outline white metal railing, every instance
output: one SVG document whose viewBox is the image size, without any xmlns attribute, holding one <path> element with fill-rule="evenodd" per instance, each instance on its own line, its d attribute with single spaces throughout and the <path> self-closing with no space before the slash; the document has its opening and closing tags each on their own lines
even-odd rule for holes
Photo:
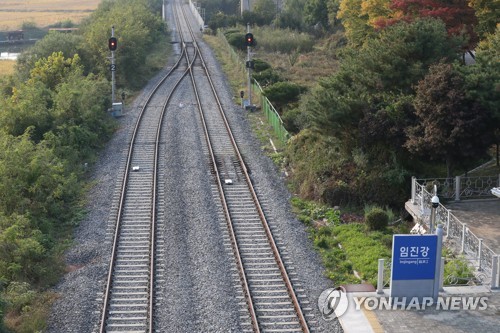
<svg viewBox="0 0 500 333">
<path fill-rule="evenodd" d="M 440 291 L 443 291 L 443 287 L 448 286 L 487 285 L 492 289 L 500 288 L 500 257 L 498 256 L 493 258 L 493 268 L 491 276 L 485 273 L 487 272 L 471 272 L 467 269 L 464 270 L 460 265 L 467 265 L 467 267 L 472 267 L 475 265 L 467 260 L 463 259 L 452 261 L 452 265 L 456 265 L 447 276 L 444 275 L 445 271 L 445 258 L 441 256 L 441 269 L 439 273 L 440 283 L 439 281 Z M 383 259 L 378 259 L 378 267 L 377 288 L 376 290 L 378 294 L 384 294 L 384 288 L 390 287 L 391 277 L 391 260 Z"/>
<path fill-rule="evenodd" d="M 500 175 L 495 176 L 483 176 L 471 177 L 459 176 L 448 178 L 416 179 L 416 181 L 430 191 L 430 188 L 435 185 L 438 187 L 438 192 L 440 193 L 440 197 L 457 201 L 461 200 L 463 198 L 469 198 L 492 197 L 492 188 L 500 187 Z"/>
<path fill-rule="evenodd" d="M 493 279 L 490 281 L 493 288 L 498 288 L 498 272 L 496 272 L 498 264 L 499 256 L 484 243 L 482 239 L 478 237 L 462 222 L 449 210 L 440 203 L 436 209 L 436 218 L 435 225 L 441 223 L 446 237 L 447 246 L 460 253 L 473 262 L 475 267 L 478 272 L 482 272 Z M 411 202 L 419 207 L 420 213 L 422 217 L 422 222 L 428 226 L 430 221 L 429 217 L 432 207 L 431 201 L 432 195 L 427 189 L 427 183 L 420 183 L 414 176 L 412 179 L 412 193 Z"/>
</svg>

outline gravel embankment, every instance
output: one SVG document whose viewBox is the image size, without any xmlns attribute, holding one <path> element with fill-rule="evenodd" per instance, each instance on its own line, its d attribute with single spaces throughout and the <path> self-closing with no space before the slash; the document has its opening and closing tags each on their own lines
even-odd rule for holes
<svg viewBox="0 0 500 333">
<path fill-rule="evenodd" d="M 191 93 L 186 93 L 175 100 L 176 107 L 169 110 L 165 117 L 165 129 L 162 148 L 162 184 L 165 195 L 163 206 L 166 221 L 160 231 L 166 245 L 162 257 L 159 261 L 164 276 L 158 281 L 158 289 L 162 294 L 159 302 L 157 330 L 163 332 L 241 332 L 234 280 L 230 268 L 232 259 L 225 250 L 222 236 L 224 231 L 212 191 L 209 171 L 206 166 L 207 158 L 194 104 L 188 101 L 193 100 Z M 87 215 L 75 232 L 74 246 L 68 251 L 66 262 L 75 269 L 66 275 L 54 290 L 61 295 L 53 308 L 47 331 L 57 333 L 82 333 L 95 331 L 100 317 L 98 306 L 107 272 L 111 238 L 107 231 L 115 215 L 113 203 L 116 192 L 115 187 L 121 183 L 122 169 L 132 127 L 148 90 L 158 79 L 164 71 L 148 84 L 144 91 L 127 110 L 127 114 L 119 120 L 120 128 L 106 147 L 92 171 L 91 181 L 95 183 L 88 195 Z M 290 194 L 284 184 L 284 180 L 270 159 L 264 156 L 260 148 L 261 144 L 252 133 L 244 112 L 233 99 L 220 67 L 207 47 L 201 42 L 208 66 L 215 72 L 213 78 L 219 90 L 222 102 L 228 113 L 228 118 L 238 143 L 252 173 L 252 178 L 265 205 L 265 210 L 273 226 L 273 231 L 279 233 L 280 239 L 286 246 L 296 272 L 308 298 L 321 331 L 333 332 L 332 323 L 323 321 L 316 306 L 317 298 L 323 290 L 331 286 L 331 282 L 324 277 L 320 259 L 313 249 L 304 227 L 292 214 L 289 203 Z"/>
</svg>

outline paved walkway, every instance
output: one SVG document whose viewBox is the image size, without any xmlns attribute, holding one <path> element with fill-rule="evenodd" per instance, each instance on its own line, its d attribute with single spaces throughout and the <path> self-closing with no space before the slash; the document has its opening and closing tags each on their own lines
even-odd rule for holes
<svg viewBox="0 0 500 333">
<path fill-rule="evenodd" d="M 483 287 L 449 287 L 439 295 L 445 297 L 478 297 L 484 297 L 488 308 L 481 310 L 450 310 L 436 309 L 435 305 L 429 306 L 422 310 L 404 310 L 400 309 L 394 310 L 379 309 L 371 310 L 355 310 L 351 303 L 354 297 L 375 297 L 389 297 L 389 290 L 386 290 L 384 295 L 378 295 L 374 292 L 368 293 L 348 293 L 350 301 L 349 311 L 340 317 L 345 333 L 384 333 L 461 333 L 500 333 L 500 291 L 489 291 Z"/>
<path fill-rule="evenodd" d="M 483 238 L 485 244 L 496 253 L 500 255 L 500 198 L 495 199 L 475 200 L 465 200 L 446 204 L 446 208 L 450 209 L 452 212 L 461 222 L 466 223 L 471 231 L 480 238 Z"/>
</svg>

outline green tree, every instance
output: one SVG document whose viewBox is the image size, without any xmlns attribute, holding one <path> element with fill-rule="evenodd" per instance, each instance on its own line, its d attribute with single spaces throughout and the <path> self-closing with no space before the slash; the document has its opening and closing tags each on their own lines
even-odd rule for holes
<svg viewBox="0 0 500 333">
<path fill-rule="evenodd" d="M 0 216 L 0 279 L 7 281 L 13 281 L 17 280 L 34 282 L 41 278 L 43 271 L 43 267 L 39 263 L 45 258 L 46 250 L 42 244 L 43 234 L 38 230 L 33 230 L 28 219 L 24 216 L 20 215 L 13 215 L 9 217 Z"/>
<path fill-rule="evenodd" d="M 96 151 L 111 135 L 113 128 L 110 117 L 104 111 L 109 102 L 109 81 L 93 75 L 82 77 L 75 75 L 68 78 L 66 82 L 57 87 L 53 100 L 53 127 L 50 133 L 44 134 L 44 139 L 54 150 L 58 156 L 63 157 L 73 165 L 81 165 L 81 161 L 91 161 L 94 157 Z"/>
<path fill-rule="evenodd" d="M 0 127 L 8 133 L 16 136 L 21 135 L 25 132 L 28 127 L 33 126 L 32 134 L 35 140 L 40 140 L 45 132 L 49 131 L 52 125 L 52 118 L 50 113 L 50 109 L 52 101 L 51 91 L 41 82 L 29 82 L 13 88 L 13 95 L 0 102 Z"/>
<path fill-rule="evenodd" d="M 500 15 L 500 1 L 482 0 L 469 0 L 469 4 L 475 11 L 475 15 L 478 20 L 478 24 L 476 30 L 478 34 L 480 39 L 484 39 L 487 35 L 495 33 Z"/>
<path fill-rule="evenodd" d="M 77 75 L 81 76 L 84 73 L 80 64 L 80 59 L 78 55 L 76 55 L 72 58 L 65 58 L 62 52 L 54 53 L 46 58 L 42 58 L 36 62 L 34 67 L 30 73 L 30 77 L 28 81 L 28 85 L 36 82 L 40 82 L 45 85 L 46 88 L 50 90 L 54 90 L 56 86 L 64 81 L 72 72 L 72 75 Z"/>
<path fill-rule="evenodd" d="M 114 24 L 115 31 L 118 41 L 118 47 L 116 53 L 116 63 L 122 75 L 117 76 L 117 84 L 122 85 L 128 85 L 137 89 L 144 81 L 138 74 L 140 69 L 146 71 L 146 60 L 154 40 L 157 40 L 158 34 L 163 34 L 164 26 L 160 17 L 151 12 L 146 1 L 142 0 L 125 0 L 118 2 L 107 0 L 102 2 L 98 8 L 82 26 L 81 28 L 85 41 L 85 46 L 89 51 L 90 62 L 94 67 L 94 71 L 103 75 L 109 75 L 109 62 L 107 58 L 110 54 L 108 47 L 111 25 Z M 112 17 L 114 22 L 110 24 L 109 17 Z"/>
<path fill-rule="evenodd" d="M 64 123 L 71 122 L 80 125 L 91 118 L 84 119 L 81 115 L 96 114 L 102 115 L 89 126 L 95 126 L 95 122 L 101 122 L 101 126 L 95 127 L 96 133 L 109 125 L 109 121 L 104 120 L 102 111 L 109 99 L 103 97 L 108 90 L 104 81 L 97 79 L 92 75 L 85 77 L 78 55 L 68 59 L 64 58 L 62 52 L 54 53 L 47 58 L 41 58 L 36 62 L 35 67 L 31 70 L 29 79 L 24 83 L 13 89 L 12 96 L 3 101 L 3 109 L 0 113 L 3 128 L 12 135 L 22 135 L 28 127 L 34 127 L 30 132 L 32 139 L 38 142 L 43 139 L 44 134 Z M 80 99 L 63 89 L 68 86 L 70 81 L 79 95 L 85 96 L 84 100 Z M 66 103 L 67 112 L 63 113 L 60 107 Z M 104 136 L 110 131 L 101 132 Z M 84 103 L 76 108 L 78 102 Z"/>
<path fill-rule="evenodd" d="M 261 17 L 261 21 L 259 25 L 265 25 L 269 24 L 276 18 L 277 12 L 277 8 L 275 2 L 272 0 L 257 0 L 254 5 L 253 8 L 253 12 L 257 15 Z"/>
<path fill-rule="evenodd" d="M 414 104 L 417 118 L 416 124 L 408 129 L 408 140 L 405 146 L 413 153 L 430 157 L 432 159 L 446 161 L 448 177 L 451 177 L 453 168 L 459 163 L 463 164 L 464 160 L 485 157 L 488 148 L 493 142 L 493 131 L 490 113 L 476 101 L 468 99 L 464 87 L 464 80 L 458 71 L 454 70 L 452 65 L 440 63 L 432 66 L 428 74 L 418 85 Z"/>
<path fill-rule="evenodd" d="M 0 135 L 0 210 L 8 216 L 14 213 L 21 214 L 29 214 L 38 223 L 43 223 L 47 218 L 52 220 L 62 218 L 70 214 L 65 209 L 67 204 L 72 202 L 78 192 L 75 177 L 69 173 L 64 162 L 54 154 L 53 150 L 43 142 L 36 144 L 30 140 L 30 134 L 29 130 L 21 136 Z"/>
<path fill-rule="evenodd" d="M 47 58 L 55 52 L 62 52 L 63 58 L 72 58 L 77 54 L 86 58 L 86 52 L 83 48 L 83 37 L 75 33 L 71 33 L 49 32 L 44 38 L 36 42 L 34 46 L 21 53 L 17 60 L 16 64 L 17 74 L 20 82 L 25 81 L 29 78 L 31 70 L 35 67 L 36 62 L 43 58 Z M 89 69 L 87 66 L 87 72 Z"/>
<path fill-rule="evenodd" d="M 329 25 L 328 11 L 327 4 L 327 0 L 307 0 L 305 4 L 304 11 L 304 20 L 307 25 L 312 26 L 319 26 L 328 31 Z"/>
<path fill-rule="evenodd" d="M 284 3 L 283 11 L 279 14 L 276 24 L 281 28 L 287 28 L 299 30 L 303 29 L 303 13 L 306 0 L 289 0 Z"/>
<path fill-rule="evenodd" d="M 477 101 L 493 115 L 493 119 L 495 131 L 497 151 L 496 152 L 497 165 L 500 165 L 500 107 L 499 109 L 500 101 L 500 28 L 497 28 L 494 34 L 489 35 L 489 37 L 479 44 L 476 54 L 476 59 L 475 63 L 469 66 L 463 66 L 459 68 L 465 78 L 465 88 L 469 99 Z"/>
<path fill-rule="evenodd" d="M 450 38 L 442 21 L 434 19 L 424 19 L 408 23 L 400 23 L 378 32 L 375 38 L 369 39 L 360 47 L 349 46 L 340 55 L 341 64 L 338 72 L 320 81 L 319 85 L 303 98 L 300 103 L 301 117 L 296 116 L 300 123 L 306 125 L 291 143 L 288 156 L 292 164 L 300 193 L 309 198 L 319 198 L 331 204 L 348 203 L 376 202 L 382 205 L 400 204 L 407 184 L 408 168 L 412 166 L 412 156 L 403 146 L 406 142 L 405 128 L 415 123 L 413 100 L 414 86 L 427 74 L 429 66 L 443 59 L 450 62 L 458 58 L 459 44 L 454 38 Z"/>
<path fill-rule="evenodd" d="M 237 0 L 202 0 L 198 2 L 199 6 L 205 9 L 206 17 L 205 22 L 211 22 L 214 18 L 215 15 L 220 15 L 220 14 L 229 16 L 233 16 L 240 15 L 240 2 Z M 222 27 L 226 25 L 218 25 Z"/>
<path fill-rule="evenodd" d="M 356 135 L 358 124 L 367 110 L 372 108 L 373 101 L 380 98 L 375 96 L 390 93 L 403 96 L 413 93 L 413 85 L 425 76 L 430 65 L 444 58 L 451 61 L 457 58 L 458 41 L 449 38 L 443 23 L 438 20 L 426 19 L 416 21 L 410 24 L 401 23 L 384 30 L 379 33 L 376 38 L 368 40 L 361 48 L 349 47 L 341 55 L 341 65 L 339 71 L 331 77 L 321 81 L 318 88 L 313 91 L 312 97 L 305 100 L 306 110 L 312 114 L 314 126 L 325 133 L 339 137 Z"/>
</svg>

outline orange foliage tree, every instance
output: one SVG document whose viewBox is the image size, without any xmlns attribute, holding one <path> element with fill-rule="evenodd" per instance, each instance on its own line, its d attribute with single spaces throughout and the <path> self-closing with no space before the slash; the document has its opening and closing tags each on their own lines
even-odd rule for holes
<svg viewBox="0 0 500 333">
<path fill-rule="evenodd" d="M 392 0 L 390 7 L 392 12 L 388 17 L 378 19 L 375 23 L 375 28 L 383 28 L 401 21 L 405 21 L 410 22 L 417 18 L 428 17 L 441 19 L 445 23 L 448 33 L 455 36 L 460 35 L 464 36 L 464 41 L 463 45 L 464 49 L 470 49 L 474 48 L 478 41 L 478 37 L 473 28 L 477 25 L 477 20 L 474 9 L 468 5 L 468 0 Z"/>
</svg>

